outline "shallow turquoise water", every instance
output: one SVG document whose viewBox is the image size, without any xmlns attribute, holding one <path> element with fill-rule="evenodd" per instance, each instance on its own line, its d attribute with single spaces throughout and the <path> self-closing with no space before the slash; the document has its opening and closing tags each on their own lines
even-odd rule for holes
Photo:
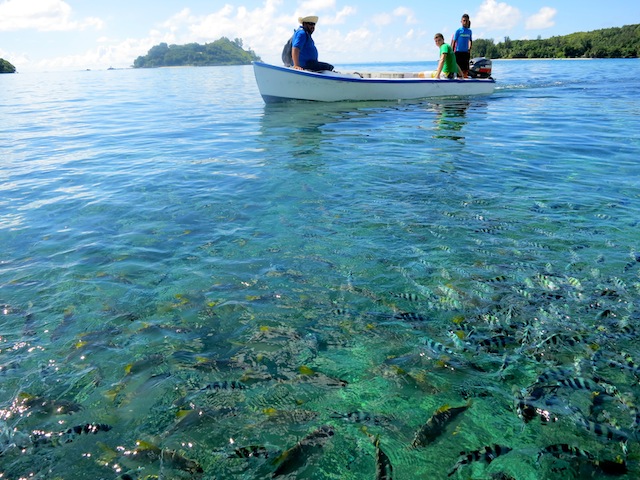
<svg viewBox="0 0 640 480">
<path fill-rule="evenodd" d="M 581 426 L 581 418 L 627 435 L 628 479 L 640 474 L 636 410 L 640 354 L 637 338 L 640 255 L 638 251 L 640 118 L 638 60 L 494 61 L 498 91 L 489 97 L 412 102 L 265 105 L 259 96 L 251 67 L 198 68 L 31 74 L 0 76 L 0 251 L 0 379 L 0 470 L 6 478 L 114 478 L 126 471 L 135 479 L 157 474 L 166 478 L 269 478 L 278 467 L 274 457 L 323 425 L 332 425 L 334 434 L 322 447 L 304 449 L 293 469 L 302 478 L 375 478 L 375 448 L 362 426 L 379 439 L 397 478 L 447 478 L 461 453 L 497 443 L 514 449 L 489 465 L 481 461 L 461 466 L 452 478 L 488 478 L 499 471 L 518 479 L 584 477 L 601 473 L 589 460 L 572 454 L 561 460 L 537 452 L 550 444 L 565 443 L 587 450 L 601 460 L 625 456 L 621 445 Z M 428 446 L 411 448 L 415 434 L 439 407 L 472 404 Z M 515 391 L 531 394 L 536 385 L 544 388 L 532 407 L 549 412 L 550 421 L 522 421 L 514 407 Z M 226 458 L 236 447 L 264 445 L 270 458 Z M 97 423 L 113 428 L 95 433 L 57 435 L 72 427 Z M 350 422 L 336 416 L 365 411 L 382 421 Z M 373 65 L 380 69 L 426 70 L 431 65 Z M 572 378 L 589 379 L 588 389 L 564 385 Z M 216 388 L 223 382 L 242 381 L 242 388 Z M 427 338 L 447 347 L 446 351 L 424 345 Z"/>
</svg>

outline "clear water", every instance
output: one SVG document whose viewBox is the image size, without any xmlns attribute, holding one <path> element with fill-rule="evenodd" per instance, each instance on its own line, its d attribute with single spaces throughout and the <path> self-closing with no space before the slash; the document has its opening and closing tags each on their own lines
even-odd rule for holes
<svg viewBox="0 0 640 480">
<path fill-rule="evenodd" d="M 376 478 L 376 451 L 370 437 L 377 434 L 397 479 L 446 478 L 463 452 L 498 443 L 514 449 L 489 464 L 480 460 L 461 466 L 451 478 L 581 478 L 602 475 L 594 464 L 577 455 L 537 457 L 540 449 L 559 442 L 582 448 L 601 460 L 625 456 L 620 442 L 607 440 L 580 426 L 581 417 L 627 433 L 627 479 L 640 476 L 635 401 L 638 397 L 640 260 L 638 226 L 640 215 L 640 63 L 636 60 L 494 61 L 497 93 L 487 97 L 408 102 L 264 105 L 249 67 L 97 71 L 0 76 L 0 442 L 0 478 L 116 478 L 124 472 L 135 478 L 270 478 L 280 461 L 273 458 L 325 424 L 336 432 L 322 447 L 293 449 L 290 478 Z M 539 381 L 544 391 L 534 406 L 549 411 L 550 421 L 522 421 L 514 407 L 514 391 L 531 390 L 539 375 L 559 366 L 566 370 Z M 471 405 L 428 446 L 411 448 L 414 436 L 438 408 Z M 235 447 L 265 446 L 270 458 L 228 458 Z M 105 423 L 111 430 L 60 436 L 68 428 Z M 367 411 L 381 422 L 350 422 L 336 416 Z M 591 389 L 571 388 L 558 382 L 574 376 L 592 380 Z M 372 65 L 380 69 L 426 70 L 432 64 Z M 446 346 L 450 351 L 429 349 L 426 337 Z M 224 382 L 240 381 L 245 388 L 214 388 Z M 603 394 L 604 385 L 617 387 L 615 394 Z M 363 66 L 339 66 L 343 72 Z"/>
</svg>

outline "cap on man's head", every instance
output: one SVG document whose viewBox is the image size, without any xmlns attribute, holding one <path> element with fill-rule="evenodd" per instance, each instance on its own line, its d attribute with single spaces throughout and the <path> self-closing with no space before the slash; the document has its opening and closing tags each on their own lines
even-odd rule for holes
<svg viewBox="0 0 640 480">
<path fill-rule="evenodd" d="M 307 16 L 305 17 L 299 17 L 298 19 L 300 24 L 307 23 L 314 23 L 314 24 L 318 22 L 318 16 Z"/>
</svg>

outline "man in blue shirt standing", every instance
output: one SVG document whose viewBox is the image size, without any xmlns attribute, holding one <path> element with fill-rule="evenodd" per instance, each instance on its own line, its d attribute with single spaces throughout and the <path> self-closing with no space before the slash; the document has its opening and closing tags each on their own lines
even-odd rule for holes
<svg viewBox="0 0 640 480">
<path fill-rule="evenodd" d="M 293 68 L 300 70 L 305 69 L 307 70 L 318 71 L 326 70 L 333 71 L 333 65 L 323 62 L 318 62 L 318 51 L 311 36 L 315 30 L 315 26 L 318 20 L 318 16 L 307 16 L 298 18 L 301 25 L 296 31 L 293 37 L 291 54 L 293 62 Z"/>
<path fill-rule="evenodd" d="M 456 61 L 463 73 L 464 78 L 468 78 L 470 55 L 472 44 L 472 32 L 470 28 L 470 22 L 469 15 L 465 13 L 461 19 L 462 26 L 455 33 L 452 40 L 452 47 L 455 53 Z"/>
</svg>

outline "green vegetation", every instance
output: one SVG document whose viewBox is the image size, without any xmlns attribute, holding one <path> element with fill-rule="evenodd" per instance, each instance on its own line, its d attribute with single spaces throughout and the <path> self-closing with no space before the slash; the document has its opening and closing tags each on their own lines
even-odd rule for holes
<svg viewBox="0 0 640 480">
<path fill-rule="evenodd" d="M 232 65 L 244 65 L 261 59 L 251 50 L 245 51 L 242 47 L 242 39 L 231 41 L 225 36 L 213 42 L 202 45 L 195 43 L 183 45 L 169 45 L 162 43 L 151 48 L 147 55 L 138 57 L 133 63 L 133 68 L 180 66 L 209 66 Z"/>
<path fill-rule="evenodd" d="M 0 58 L 0 73 L 15 73 L 16 69 L 11 63 L 4 59 Z"/>
<path fill-rule="evenodd" d="M 562 36 L 556 36 L 548 39 L 524 40 L 512 40 L 507 36 L 502 43 L 494 44 L 493 40 L 478 39 L 473 41 L 473 49 L 472 53 L 474 57 L 485 57 L 495 59 L 570 58 L 640 58 L 640 24 L 622 26 L 621 27 L 604 29 L 587 32 L 580 32 Z"/>
</svg>

